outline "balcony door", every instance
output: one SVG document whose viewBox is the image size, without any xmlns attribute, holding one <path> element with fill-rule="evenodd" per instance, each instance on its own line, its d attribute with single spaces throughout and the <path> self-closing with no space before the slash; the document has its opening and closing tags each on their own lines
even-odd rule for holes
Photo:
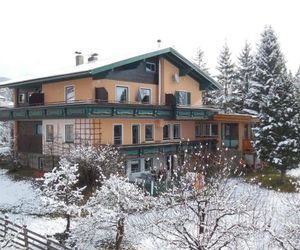
<svg viewBox="0 0 300 250">
<path fill-rule="evenodd" d="M 140 142 L 140 125 L 136 124 L 134 125 L 132 125 L 132 144 L 139 144 Z"/>
</svg>

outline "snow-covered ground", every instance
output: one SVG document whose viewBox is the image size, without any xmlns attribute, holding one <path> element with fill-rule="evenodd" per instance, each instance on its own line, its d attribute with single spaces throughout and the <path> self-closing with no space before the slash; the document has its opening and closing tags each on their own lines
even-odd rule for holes
<svg viewBox="0 0 300 250">
<path fill-rule="evenodd" d="M 50 235 L 59 232 L 63 232 L 65 225 L 65 221 L 61 218 L 53 218 L 46 216 L 47 212 L 47 208 L 43 206 L 38 187 L 35 186 L 33 182 L 24 180 L 16 181 L 6 174 L 6 170 L 0 169 L 0 216 L 3 217 L 5 215 L 9 216 L 9 219 L 19 224 L 23 225 L 27 225 L 28 229 L 29 229 L 44 235 Z"/>
<path fill-rule="evenodd" d="M 47 215 L 47 209 L 43 206 L 39 190 L 34 182 L 26 180 L 17 181 L 6 174 L 6 170 L 0 170 L 0 216 L 4 217 L 5 214 L 9 216 L 10 220 L 14 221 L 19 224 L 26 224 L 29 229 L 34 231 L 43 235 L 52 235 L 55 233 L 64 231 L 66 224 L 65 220 L 62 218 L 53 218 Z M 280 193 L 271 190 L 261 189 L 257 186 L 243 183 L 239 183 L 237 192 L 243 192 L 246 190 L 252 189 L 253 193 L 259 194 L 261 200 L 264 200 L 264 205 L 267 207 L 276 207 L 278 214 L 279 212 L 283 216 L 288 208 L 288 204 L 285 205 L 282 203 L 283 197 L 288 197 L 292 195 L 288 194 Z M 159 243 L 154 240 L 147 237 L 141 237 L 136 245 L 138 249 L 157 249 Z M 252 243 L 256 245 L 254 249 L 270 249 L 263 245 L 262 239 L 256 240 L 261 236 L 257 235 L 258 236 L 253 236 Z M 293 176 L 300 177 L 300 168 L 294 170 L 288 171 L 288 174 Z M 73 221 L 71 223 L 73 226 L 77 223 Z M 135 229 L 131 229 L 132 234 Z M 137 234 L 135 239 L 139 238 Z"/>
</svg>

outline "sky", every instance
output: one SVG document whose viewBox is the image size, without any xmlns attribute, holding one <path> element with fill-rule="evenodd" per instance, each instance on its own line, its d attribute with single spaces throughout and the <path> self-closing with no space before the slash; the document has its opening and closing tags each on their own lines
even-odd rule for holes
<svg viewBox="0 0 300 250">
<path fill-rule="evenodd" d="M 213 75 L 217 74 L 216 67 L 219 54 L 226 41 L 232 53 L 232 59 L 236 60 L 246 40 L 251 43 L 254 52 L 260 40 L 260 35 L 266 25 L 271 25 L 276 33 L 287 63 L 288 68 L 295 74 L 300 65 L 300 34 L 299 30 L 300 18 L 299 12 L 300 0 L 294 0 L 187 0 L 183 1 L 177 0 L 86 0 L 82 1 L 54 0 L 0 0 L 0 77 L 16 78 L 68 67 L 75 65 L 75 51 L 81 51 L 86 57 L 90 54 L 95 52 L 99 54 L 99 59 L 113 57 L 119 54 L 132 53 L 157 49 L 157 39 L 161 39 L 163 47 L 173 47 L 190 60 L 194 57 L 199 46 L 202 50 L 208 66 Z"/>
</svg>

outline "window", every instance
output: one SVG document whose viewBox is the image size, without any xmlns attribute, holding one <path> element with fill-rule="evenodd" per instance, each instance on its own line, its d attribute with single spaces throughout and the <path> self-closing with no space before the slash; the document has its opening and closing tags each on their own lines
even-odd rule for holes
<svg viewBox="0 0 300 250">
<path fill-rule="evenodd" d="M 49 142 L 53 142 L 54 134 L 54 129 L 53 125 L 46 125 L 46 141 Z"/>
<path fill-rule="evenodd" d="M 20 94 L 19 95 L 19 100 L 18 98 L 19 103 L 25 103 L 26 98 L 26 94 L 24 93 Z"/>
<path fill-rule="evenodd" d="M 42 124 L 36 124 L 36 135 L 42 135 Z"/>
<path fill-rule="evenodd" d="M 140 125 L 132 125 L 132 144 L 139 144 L 140 142 Z"/>
<path fill-rule="evenodd" d="M 249 138 L 249 128 L 248 124 L 245 124 L 244 127 L 244 138 L 247 139 Z"/>
<path fill-rule="evenodd" d="M 69 124 L 65 125 L 65 142 L 68 143 L 73 143 L 74 141 L 74 125 L 72 124 Z"/>
<path fill-rule="evenodd" d="M 141 171 L 140 168 L 140 164 L 139 160 L 135 160 L 137 161 L 132 161 L 130 164 L 131 169 L 131 173 L 136 173 Z"/>
<path fill-rule="evenodd" d="M 117 86 L 116 91 L 116 102 L 123 103 L 128 103 L 128 87 L 125 87 Z"/>
<path fill-rule="evenodd" d="M 145 171 L 149 171 L 153 169 L 153 158 L 146 158 L 145 161 L 145 165 L 144 169 Z"/>
<path fill-rule="evenodd" d="M 114 125 L 114 144 L 118 145 L 122 144 L 122 125 Z"/>
<path fill-rule="evenodd" d="M 156 64 L 155 63 L 147 62 L 146 63 L 146 72 L 148 72 L 155 73 L 156 71 Z"/>
<path fill-rule="evenodd" d="M 163 128 L 163 140 L 169 140 L 170 138 L 170 125 L 165 125 Z"/>
<path fill-rule="evenodd" d="M 196 124 L 195 131 L 195 135 L 197 136 L 201 136 L 202 134 L 202 126 L 203 125 L 199 124 L 197 126 Z"/>
<path fill-rule="evenodd" d="M 218 134 L 218 125 L 216 124 L 211 124 L 211 128 L 212 134 L 210 135 L 214 136 L 217 136 Z"/>
<path fill-rule="evenodd" d="M 197 136 L 217 136 L 218 134 L 218 126 L 217 124 L 203 123 L 205 124 L 200 124 L 196 125 L 195 130 L 196 137 Z"/>
<path fill-rule="evenodd" d="M 173 138 L 175 139 L 179 139 L 181 138 L 181 134 L 180 132 L 181 128 L 180 124 L 174 124 L 173 127 Z"/>
<path fill-rule="evenodd" d="M 140 88 L 138 92 L 137 101 L 140 102 L 144 104 L 150 104 L 151 102 L 151 89 L 141 88 Z"/>
<path fill-rule="evenodd" d="M 65 89 L 65 102 L 67 103 L 71 103 L 75 101 L 75 90 L 74 86 L 66 86 Z"/>
<path fill-rule="evenodd" d="M 145 141 L 152 141 L 154 140 L 153 131 L 153 127 L 155 126 L 148 124 L 146 125 L 145 126 Z"/>
<path fill-rule="evenodd" d="M 186 106 L 191 104 L 191 93 L 189 92 L 181 91 L 177 91 L 175 92 L 176 100 L 176 104 L 179 105 L 184 105 Z"/>
</svg>

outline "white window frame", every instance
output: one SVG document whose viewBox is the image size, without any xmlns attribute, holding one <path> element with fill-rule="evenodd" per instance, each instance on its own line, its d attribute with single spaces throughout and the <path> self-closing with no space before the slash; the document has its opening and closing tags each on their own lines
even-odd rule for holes
<svg viewBox="0 0 300 250">
<path fill-rule="evenodd" d="M 130 166 L 130 173 L 135 174 L 141 173 L 142 171 L 141 167 L 141 163 L 140 159 L 133 159 L 135 160 L 131 160 L 129 164 Z M 134 171 L 133 173 L 132 169 L 132 166 L 130 165 L 135 164 L 137 163 L 139 167 L 139 171 Z"/>
<path fill-rule="evenodd" d="M 137 125 L 138 127 L 139 125 L 139 134 L 138 143 L 136 144 L 141 144 L 142 139 L 141 134 L 141 129 L 142 131 L 141 126 L 141 124 L 139 123 L 134 123 L 132 124 L 131 125 L 131 142 L 133 145 L 133 131 L 132 130 L 133 126 Z M 134 145 L 136 145 L 135 143 Z"/>
<path fill-rule="evenodd" d="M 190 91 L 184 90 L 176 90 L 176 92 L 182 92 L 186 93 L 186 99 L 188 102 L 188 93 L 190 93 L 190 97 L 192 97 L 192 93 Z M 190 106 L 191 104 L 192 103 L 188 104 L 189 103 L 184 104 L 178 103 L 179 106 Z M 176 102 L 177 104 L 177 99 Z"/>
<path fill-rule="evenodd" d="M 145 104 L 152 104 L 152 89 L 151 88 L 141 87 L 140 86 L 139 91 L 142 90 L 149 90 L 150 92 L 150 94 L 149 103 L 143 103 L 141 99 L 140 103 Z"/>
<path fill-rule="evenodd" d="M 117 123 L 118 124 L 113 124 L 112 129 L 113 130 L 112 133 L 113 131 L 112 136 L 112 144 L 115 145 L 115 141 L 114 138 L 115 138 L 114 131 L 114 127 L 118 125 L 122 126 L 121 127 L 121 134 L 122 132 L 121 139 L 121 144 L 116 144 L 117 145 L 123 145 L 124 143 L 124 129 L 123 124 Z"/>
<path fill-rule="evenodd" d="M 75 141 L 75 128 L 74 124 L 64 124 L 64 143 L 74 143 Z M 66 126 L 73 126 L 73 141 L 66 141 Z"/>
<path fill-rule="evenodd" d="M 130 89 L 128 85 L 124 85 L 118 84 L 115 86 L 115 102 L 117 103 L 121 103 L 123 102 L 119 102 L 117 99 L 117 89 L 118 87 L 127 88 L 127 99 L 129 99 L 125 102 L 123 103 L 128 104 L 130 103 Z"/>
<path fill-rule="evenodd" d="M 144 124 L 144 141 L 147 142 L 154 142 L 155 140 L 155 124 L 153 123 L 146 123 L 148 124 Z M 146 140 L 146 127 L 147 125 L 152 126 L 152 140 Z"/>
<path fill-rule="evenodd" d="M 146 62 L 145 65 L 145 71 L 151 73 L 156 73 L 157 72 L 157 68 L 156 63 L 152 62 Z M 154 65 L 154 71 L 148 68 L 147 65 Z"/>
<path fill-rule="evenodd" d="M 182 124 L 178 123 L 174 123 L 176 124 L 173 124 L 172 134 L 172 138 L 176 140 L 180 140 L 182 137 Z M 174 135 L 175 128 L 174 130 L 175 125 L 179 125 L 179 138 L 175 138 Z"/>
<path fill-rule="evenodd" d="M 45 127 L 45 141 L 48 142 L 53 142 L 54 140 L 54 124 L 46 124 Z M 53 133 L 53 137 L 51 138 L 48 137 L 47 128 L 47 126 L 52 126 Z"/>
<path fill-rule="evenodd" d="M 162 134 L 163 139 L 162 137 L 162 139 L 165 141 L 171 140 L 172 138 L 172 128 L 171 124 L 165 124 L 162 129 L 163 129 Z M 169 127 L 169 138 L 164 138 L 164 127 L 167 126 Z"/>
<path fill-rule="evenodd" d="M 64 88 L 64 99 L 65 103 L 74 103 L 76 99 L 75 94 L 76 96 L 76 90 L 74 85 L 66 85 Z M 67 100 L 67 95 L 66 97 L 67 92 L 66 89 L 70 87 L 72 87 L 74 90 L 74 100 L 70 101 Z"/>
</svg>

